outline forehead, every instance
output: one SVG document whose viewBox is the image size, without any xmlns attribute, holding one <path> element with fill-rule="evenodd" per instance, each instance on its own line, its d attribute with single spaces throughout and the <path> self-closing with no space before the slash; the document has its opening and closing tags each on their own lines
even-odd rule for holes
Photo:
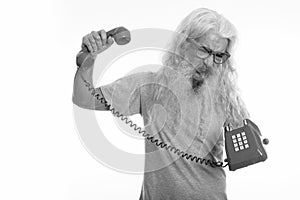
<svg viewBox="0 0 300 200">
<path fill-rule="evenodd" d="M 204 45 L 204 46 L 208 47 L 214 51 L 225 51 L 225 50 L 227 47 L 228 43 L 228 39 L 220 36 L 218 33 L 211 31 L 207 33 L 202 37 L 197 40 L 197 41 L 200 45 Z"/>
</svg>

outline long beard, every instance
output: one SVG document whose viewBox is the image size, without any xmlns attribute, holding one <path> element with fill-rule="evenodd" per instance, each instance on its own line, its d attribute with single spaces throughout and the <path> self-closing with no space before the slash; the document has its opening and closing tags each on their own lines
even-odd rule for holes
<svg viewBox="0 0 300 200">
<path fill-rule="evenodd" d="M 198 94 L 203 85 L 208 82 L 208 80 L 212 78 L 212 79 L 217 78 L 217 72 L 213 67 L 209 66 L 208 66 L 204 63 L 195 67 L 190 64 L 186 62 L 182 62 L 179 66 L 179 70 L 191 84 L 192 88 L 196 95 L 197 94 Z"/>
</svg>

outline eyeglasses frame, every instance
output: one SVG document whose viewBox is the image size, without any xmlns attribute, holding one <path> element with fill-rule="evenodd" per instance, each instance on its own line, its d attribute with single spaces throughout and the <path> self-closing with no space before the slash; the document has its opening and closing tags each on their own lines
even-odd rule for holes
<svg viewBox="0 0 300 200">
<path fill-rule="evenodd" d="M 227 50 L 224 52 L 214 51 L 204 46 L 198 44 L 195 40 L 195 39 L 187 37 L 186 41 L 191 42 L 198 47 L 197 50 L 199 50 L 201 48 L 205 50 L 208 54 L 208 56 L 204 58 L 198 56 L 198 55 L 196 56 L 202 59 L 206 59 L 210 56 L 213 55 L 213 59 L 214 63 L 218 64 L 222 64 L 226 62 L 230 57 L 231 56 L 230 53 L 227 52 Z M 218 54 L 222 54 L 222 56 L 225 55 L 227 56 L 226 60 L 220 63 L 218 62 L 216 62 L 216 55 Z"/>
</svg>

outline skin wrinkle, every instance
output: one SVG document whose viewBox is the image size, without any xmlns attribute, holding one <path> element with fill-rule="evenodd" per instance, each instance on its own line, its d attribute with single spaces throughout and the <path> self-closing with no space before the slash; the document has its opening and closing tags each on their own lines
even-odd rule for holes
<svg viewBox="0 0 300 200">
<path fill-rule="evenodd" d="M 189 75 L 187 78 L 191 80 L 192 87 L 197 94 L 199 89 L 203 85 L 205 81 L 216 81 L 218 78 L 218 76 L 212 77 L 220 73 L 218 69 L 222 65 L 214 63 L 212 55 L 205 59 L 198 58 L 196 53 L 198 48 L 195 44 L 188 43 L 187 47 L 186 52 L 185 58 L 191 66 L 182 68 L 183 73 Z M 209 31 L 204 37 L 198 38 L 196 40 L 199 44 L 208 47 L 214 51 L 220 51 L 224 52 L 228 47 L 228 40 L 225 38 L 223 38 L 213 31 Z M 185 64 L 187 63 L 182 63 Z"/>
</svg>

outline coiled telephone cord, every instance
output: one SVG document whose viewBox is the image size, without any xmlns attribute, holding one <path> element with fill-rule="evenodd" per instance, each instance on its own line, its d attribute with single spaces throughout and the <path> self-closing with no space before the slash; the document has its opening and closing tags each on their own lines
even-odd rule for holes
<svg viewBox="0 0 300 200">
<path fill-rule="evenodd" d="M 99 97 L 101 96 L 98 92 L 97 94 L 94 88 L 93 88 L 89 82 L 87 82 L 81 75 L 81 77 L 89 91 L 93 91 L 90 93 L 98 100 L 103 104 L 104 104 L 107 110 L 111 111 L 113 115 L 119 118 L 131 127 L 140 134 L 152 143 L 161 148 L 165 148 L 165 149 L 170 151 L 188 160 L 194 161 L 194 162 L 202 164 L 209 165 L 214 168 L 215 167 L 225 167 L 229 164 L 228 163 L 226 158 L 224 162 L 219 161 L 217 162 L 211 160 L 198 157 L 185 152 L 177 148 L 156 139 L 145 131 L 146 130 L 143 130 L 125 116 L 117 111 L 109 104 L 107 102 L 104 97 Z M 226 162 L 226 164 L 223 163 Z"/>
</svg>

